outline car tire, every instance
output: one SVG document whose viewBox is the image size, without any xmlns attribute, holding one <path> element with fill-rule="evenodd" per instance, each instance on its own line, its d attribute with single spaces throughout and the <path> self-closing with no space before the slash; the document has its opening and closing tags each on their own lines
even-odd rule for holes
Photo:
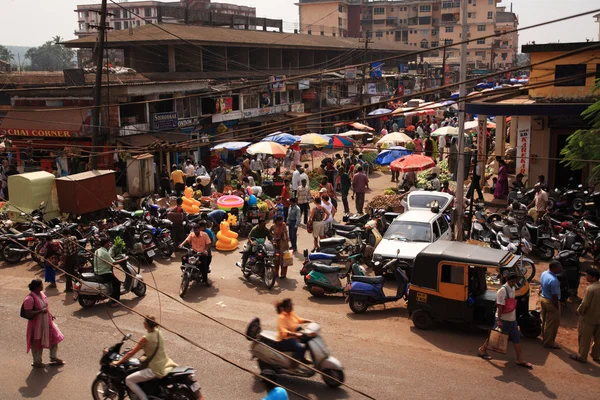
<svg viewBox="0 0 600 400">
<path fill-rule="evenodd" d="M 421 330 L 430 330 L 433 326 L 433 320 L 430 314 L 423 310 L 418 310 L 412 313 L 412 317 L 413 323 L 415 327 Z"/>
</svg>

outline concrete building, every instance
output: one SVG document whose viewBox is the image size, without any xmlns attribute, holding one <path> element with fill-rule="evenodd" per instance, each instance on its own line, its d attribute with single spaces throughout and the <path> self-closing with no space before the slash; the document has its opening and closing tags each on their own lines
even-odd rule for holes
<svg viewBox="0 0 600 400">
<path fill-rule="evenodd" d="M 598 41 L 600 41 L 600 13 L 595 15 L 594 14 L 595 21 L 599 24 L 598 27 L 599 28 L 598 35 Z"/>
<path fill-rule="evenodd" d="M 502 33 L 502 35 L 491 39 L 492 43 L 492 52 L 493 68 L 496 69 L 510 68 L 517 64 L 518 44 L 518 32 L 508 32 L 518 27 L 518 17 L 512 12 L 507 12 L 504 7 L 498 7 L 496 14 L 496 20 L 495 33 Z"/>
<path fill-rule="evenodd" d="M 328 36 L 356 37 L 360 37 L 360 20 L 361 16 L 362 0 L 301 0 L 295 4 L 299 6 L 299 33 Z"/>
</svg>

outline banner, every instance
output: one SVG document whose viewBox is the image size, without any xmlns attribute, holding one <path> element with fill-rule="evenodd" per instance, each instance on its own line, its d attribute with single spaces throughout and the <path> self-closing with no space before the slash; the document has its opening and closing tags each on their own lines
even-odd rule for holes
<svg viewBox="0 0 600 400">
<path fill-rule="evenodd" d="M 346 68 L 345 73 L 345 78 L 348 80 L 356 80 L 357 76 L 357 68 L 355 67 L 351 68 Z"/>
<path fill-rule="evenodd" d="M 165 112 L 163 113 L 158 113 L 152 114 L 152 127 L 155 131 L 159 130 L 163 130 L 176 129 L 178 126 L 178 118 L 176 112 Z"/>
<path fill-rule="evenodd" d="M 531 140 L 531 116 L 518 116 L 517 135 L 517 155 L 516 174 L 520 173 L 527 177 L 529 172 L 529 160 Z"/>
<path fill-rule="evenodd" d="M 383 63 L 381 62 L 376 62 L 371 64 L 371 77 L 375 79 L 380 78 L 382 78 L 383 67 Z"/>
<path fill-rule="evenodd" d="M 271 76 L 270 79 L 271 84 L 270 84 L 272 93 L 273 92 L 286 92 L 286 84 L 285 80 L 286 78 L 285 74 L 280 76 Z"/>
<path fill-rule="evenodd" d="M 233 107 L 233 98 L 231 97 L 223 97 L 216 100 L 216 113 L 227 113 L 232 111 Z"/>
<path fill-rule="evenodd" d="M 477 142 L 478 157 L 477 160 L 479 162 L 485 162 L 486 158 L 487 127 L 487 123 L 486 118 L 478 118 Z"/>
</svg>

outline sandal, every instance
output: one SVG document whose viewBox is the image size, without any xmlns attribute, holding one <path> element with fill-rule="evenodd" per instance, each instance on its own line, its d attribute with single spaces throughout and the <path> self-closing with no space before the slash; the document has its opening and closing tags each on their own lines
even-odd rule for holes
<svg viewBox="0 0 600 400">
<path fill-rule="evenodd" d="M 557 344 L 553 344 L 555 345 L 548 346 L 544 346 L 545 348 L 552 349 L 561 349 L 561 346 Z"/>
<path fill-rule="evenodd" d="M 532 370 L 533 368 L 533 367 L 531 363 L 523 362 L 521 363 L 517 363 L 517 367 L 518 366 Z"/>
<path fill-rule="evenodd" d="M 569 354 L 569 358 L 575 361 L 577 361 L 581 363 L 585 363 L 587 362 L 582 360 L 576 355 L 571 354 L 570 356 Z"/>
<path fill-rule="evenodd" d="M 477 355 L 479 357 L 485 360 L 491 360 L 492 358 L 489 354 L 485 353 L 482 353 L 484 354 L 478 352 Z"/>
<path fill-rule="evenodd" d="M 55 359 L 51 359 L 50 364 L 50 365 L 59 366 L 65 365 L 65 362 L 62 360 L 58 358 L 53 358 Z"/>
<path fill-rule="evenodd" d="M 35 368 L 44 368 L 47 366 L 43 363 L 40 363 L 35 362 L 31 363 L 31 366 Z"/>
</svg>

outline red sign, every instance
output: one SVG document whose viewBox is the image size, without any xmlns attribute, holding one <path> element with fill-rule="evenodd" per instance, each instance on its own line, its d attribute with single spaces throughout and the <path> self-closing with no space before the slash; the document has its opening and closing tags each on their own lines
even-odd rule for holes
<svg viewBox="0 0 600 400">
<path fill-rule="evenodd" d="M 305 100 L 309 100 L 313 101 L 316 100 L 316 91 L 312 90 L 302 91 L 302 99 Z"/>
<path fill-rule="evenodd" d="M 232 111 L 233 109 L 233 98 L 231 97 L 222 97 L 224 98 L 219 98 L 216 103 L 216 113 L 227 113 Z"/>
<path fill-rule="evenodd" d="M 397 95 L 399 96 L 403 96 L 405 91 L 405 89 L 404 85 L 399 85 L 397 91 Z"/>
<path fill-rule="evenodd" d="M 41 130 L 19 129 L 14 129 L 4 129 L 0 130 L 0 133 L 4 135 L 20 136 L 43 137 L 55 137 L 64 138 L 79 137 L 79 131 L 59 130 Z"/>
</svg>

